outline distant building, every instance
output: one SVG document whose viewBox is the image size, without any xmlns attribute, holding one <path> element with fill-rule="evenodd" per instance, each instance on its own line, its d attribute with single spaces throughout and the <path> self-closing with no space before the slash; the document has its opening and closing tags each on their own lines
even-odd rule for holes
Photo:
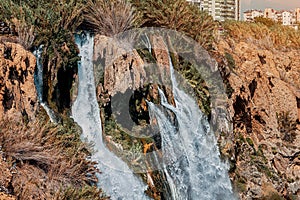
<svg viewBox="0 0 300 200">
<path fill-rule="evenodd" d="M 300 23 L 300 8 L 296 8 L 295 11 L 295 15 L 294 13 L 295 17 L 295 21 L 298 23 Z"/>
<path fill-rule="evenodd" d="M 207 11 L 213 18 L 214 19 L 219 21 L 232 20 L 239 20 L 240 12 L 240 0 L 186 0 L 192 4 L 196 5 L 203 11 Z"/>
<path fill-rule="evenodd" d="M 198 6 L 200 10 L 201 8 L 201 2 L 204 0 L 188 0 L 186 1 L 197 6 L 197 8 Z"/>
<path fill-rule="evenodd" d="M 282 21 L 281 21 L 283 25 L 290 26 L 288 25 L 292 25 L 292 13 L 288 11 L 283 11 L 282 14 Z"/>
<path fill-rule="evenodd" d="M 276 21 L 277 20 L 276 11 L 274 9 L 270 8 L 266 8 L 264 12 L 264 17 L 267 18 L 271 19 Z"/>
<path fill-rule="evenodd" d="M 249 10 L 244 12 L 243 15 L 243 19 L 244 21 L 253 22 L 256 17 L 262 17 L 266 18 L 271 19 L 282 24 L 283 25 L 292 27 L 297 30 L 298 30 L 300 22 L 300 8 L 297 8 L 293 11 L 287 11 L 285 10 L 277 11 L 271 8 L 267 8 L 263 11 L 259 10 Z"/>
<path fill-rule="evenodd" d="M 251 10 L 247 11 L 243 13 L 243 17 L 244 21 L 248 21 L 250 22 L 254 21 L 254 18 L 259 17 L 263 17 L 264 15 L 264 13 L 260 10 Z"/>
</svg>

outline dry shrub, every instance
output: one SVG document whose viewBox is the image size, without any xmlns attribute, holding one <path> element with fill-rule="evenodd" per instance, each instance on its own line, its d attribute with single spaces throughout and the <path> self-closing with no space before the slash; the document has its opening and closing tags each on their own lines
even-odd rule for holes
<svg viewBox="0 0 300 200">
<path fill-rule="evenodd" d="M 23 46 L 26 50 L 30 50 L 28 49 L 32 48 L 34 41 L 36 37 L 35 31 L 35 27 L 32 25 L 27 25 L 26 22 L 21 22 L 21 21 L 14 18 L 12 21 L 15 27 L 15 29 L 17 33 L 17 42 Z"/>
<path fill-rule="evenodd" d="M 278 129 L 282 135 L 282 140 L 286 141 L 287 142 L 293 143 L 295 140 L 297 135 L 296 130 L 297 132 L 297 122 L 292 119 L 289 112 L 282 112 L 280 113 L 276 113 L 277 121 L 278 125 Z"/>
<path fill-rule="evenodd" d="M 94 200 L 105 200 L 109 199 L 108 197 L 104 197 L 101 195 L 103 195 L 101 190 L 97 190 L 97 188 L 95 187 L 84 187 L 79 189 L 73 188 L 67 188 L 66 190 L 62 190 L 58 192 L 54 198 L 54 200 Z M 96 191 L 98 192 L 95 192 Z"/>
<path fill-rule="evenodd" d="M 264 48 L 271 49 L 275 48 L 276 49 L 286 50 L 287 49 L 295 49 L 299 48 L 300 42 L 300 31 L 297 31 L 290 27 L 281 25 L 276 23 L 272 24 L 265 22 L 264 23 L 259 21 L 257 23 L 243 22 L 232 21 L 228 21 L 223 24 L 226 31 L 229 37 L 236 39 L 234 40 L 253 42 Z"/>
<path fill-rule="evenodd" d="M 70 188 L 77 190 L 86 187 L 91 187 L 97 183 L 95 163 L 87 159 L 90 155 L 88 146 L 81 142 L 79 133 L 80 129 L 72 121 L 63 125 L 55 125 L 39 117 L 39 121 L 31 122 L 25 126 L 20 118 L 15 118 L 5 119 L 0 122 L 0 145 L 7 162 L 9 162 L 15 171 L 12 180 L 12 185 L 14 193 L 19 199 L 48 199 L 53 198 L 55 194 L 57 195 L 58 191 L 64 191 Z M 100 193 L 100 190 L 95 189 L 93 194 Z M 59 192 L 61 196 L 65 192 Z"/>
<path fill-rule="evenodd" d="M 92 28 L 96 32 L 108 36 L 112 36 L 125 31 L 133 27 L 135 19 L 135 15 L 133 10 L 130 4 L 125 0 L 94 0 L 96 1 L 88 0 L 87 7 L 85 11 L 85 15 L 84 19 L 86 24 Z"/>
</svg>

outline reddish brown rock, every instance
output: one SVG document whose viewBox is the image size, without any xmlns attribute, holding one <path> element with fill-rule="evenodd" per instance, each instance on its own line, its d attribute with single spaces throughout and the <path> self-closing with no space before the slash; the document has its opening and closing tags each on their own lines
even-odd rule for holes
<svg viewBox="0 0 300 200">
<path fill-rule="evenodd" d="M 94 41 L 95 41 L 94 50 L 95 72 L 95 81 L 98 86 L 97 90 L 103 92 L 108 92 L 112 97 L 118 92 L 124 93 L 128 89 L 137 90 L 145 84 L 151 83 L 164 85 L 170 87 L 170 68 L 169 57 L 166 45 L 161 37 L 153 36 L 150 37 L 151 47 L 151 52 L 153 57 L 156 61 L 153 63 L 146 63 L 135 49 L 133 50 L 125 45 L 111 38 L 100 35 L 96 35 Z M 103 76 L 104 73 L 104 77 L 103 86 L 99 77 Z"/>
<path fill-rule="evenodd" d="M 37 108 L 37 98 L 36 91 L 34 83 L 34 74 L 35 64 L 36 60 L 33 54 L 25 50 L 21 45 L 9 42 L 5 42 L 0 44 L 0 67 L 1 65 L 0 74 L 0 120 L 3 116 L 16 115 L 22 115 L 24 119 L 28 120 L 34 118 L 34 115 Z"/>
<path fill-rule="evenodd" d="M 262 49 L 250 42 L 242 42 L 227 38 L 219 41 L 216 46 L 217 50 L 225 57 L 225 53 L 230 54 L 235 62 L 228 79 L 230 85 L 234 91 L 229 101 L 229 111 L 233 121 L 235 138 L 225 142 L 220 140 L 221 147 L 221 151 L 231 152 L 232 165 L 235 166 L 231 175 L 236 187 L 239 191 L 241 199 L 258 198 L 269 198 L 279 196 L 286 198 L 293 196 L 300 196 L 300 176 L 299 172 L 300 164 L 299 160 L 300 148 L 300 136 L 299 121 L 300 117 L 299 110 L 300 74 L 299 68 L 300 64 L 300 50 L 293 50 L 286 52 L 275 50 Z"/>
<path fill-rule="evenodd" d="M 99 85 L 99 73 L 102 73 L 104 69 L 104 90 L 108 91 L 109 95 L 113 96 L 118 92 L 124 93 L 129 88 L 133 90 L 143 86 L 143 79 L 146 75 L 144 68 L 144 62 L 138 54 L 136 50 L 131 50 L 124 47 L 119 43 L 115 41 L 111 38 L 104 36 L 97 35 L 95 38 L 94 51 L 94 60 L 96 61 L 95 70 L 96 84 Z"/>
<path fill-rule="evenodd" d="M 2 192 L 0 192 L 0 200 L 15 200 L 16 198 L 10 195 L 8 195 Z"/>
</svg>

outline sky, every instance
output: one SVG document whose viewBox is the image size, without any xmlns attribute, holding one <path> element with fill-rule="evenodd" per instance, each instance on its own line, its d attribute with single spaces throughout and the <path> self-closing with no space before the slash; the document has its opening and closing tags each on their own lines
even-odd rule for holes
<svg viewBox="0 0 300 200">
<path fill-rule="evenodd" d="M 277 10 L 285 9 L 286 10 L 295 9 L 293 8 L 299 7 L 300 9 L 300 0 L 241 0 L 241 11 L 243 12 L 247 10 L 254 9 L 258 9 L 263 10 L 266 8 L 273 8 Z"/>
</svg>

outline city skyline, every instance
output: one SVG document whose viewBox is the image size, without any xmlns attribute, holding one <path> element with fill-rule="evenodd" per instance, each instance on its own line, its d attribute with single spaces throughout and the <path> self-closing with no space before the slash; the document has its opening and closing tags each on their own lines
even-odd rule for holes
<svg viewBox="0 0 300 200">
<path fill-rule="evenodd" d="M 298 7 L 300 7 L 300 0 L 290 0 L 286 1 L 280 0 L 241 0 L 241 11 L 242 13 L 246 11 L 246 10 L 257 9 L 263 10 L 266 8 L 273 8 L 279 10 L 289 10 L 294 9 Z"/>
</svg>

